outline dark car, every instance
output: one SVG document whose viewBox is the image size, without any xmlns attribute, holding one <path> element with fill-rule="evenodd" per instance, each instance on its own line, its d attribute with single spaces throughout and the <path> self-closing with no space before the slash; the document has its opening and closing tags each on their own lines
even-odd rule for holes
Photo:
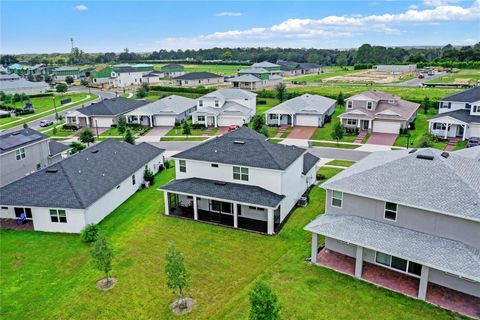
<svg viewBox="0 0 480 320">
<path fill-rule="evenodd" d="M 478 137 L 471 137 L 468 141 L 466 146 L 467 148 L 479 146 L 480 144 L 480 138 Z"/>
</svg>

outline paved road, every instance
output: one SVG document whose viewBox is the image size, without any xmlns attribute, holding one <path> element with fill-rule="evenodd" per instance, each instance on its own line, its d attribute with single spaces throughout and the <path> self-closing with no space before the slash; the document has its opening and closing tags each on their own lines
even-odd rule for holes
<svg viewBox="0 0 480 320">
<path fill-rule="evenodd" d="M 415 79 L 408 80 L 404 82 L 394 84 L 390 84 L 393 86 L 412 87 L 418 87 L 422 86 L 424 82 L 434 79 L 438 78 L 446 74 L 446 72 L 438 72 L 434 75 L 432 76 L 424 75 L 426 76 L 422 79 L 415 78 Z"/>
</svg>

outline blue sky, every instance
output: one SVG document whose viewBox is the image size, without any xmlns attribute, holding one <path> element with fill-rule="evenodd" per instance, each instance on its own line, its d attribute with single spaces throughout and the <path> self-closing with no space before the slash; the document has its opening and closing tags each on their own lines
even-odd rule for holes
<svg viewBox="0 0 480 320">
<path fill-rule="evenodd" d="M 35 53 L 68 52 L 70 48 L 70 37 L 74 38 L 76 45 L 86 52 L 122 51 L 125 47 L 135 51 L 150 51 L 162 49 L 194 49 L 221 46 L 233 47 L 262 46 L 332 48 L 353 48 L 365 43 L 390 46 L 443 45 L 449 43 L 460 45 L 472 44 L 480 41 L 480 1 L 444 0 L 394 1 L 377 0 L 365 1 L 211 1 L 121 1 L 8 1 L 0 0 L 1 10 L 0 53 Z"/>
</svg>

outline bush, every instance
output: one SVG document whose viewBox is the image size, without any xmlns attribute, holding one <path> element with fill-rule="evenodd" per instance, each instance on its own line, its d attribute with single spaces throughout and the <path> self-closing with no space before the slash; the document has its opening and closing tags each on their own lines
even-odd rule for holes
<svg viewBox="0 0 480 320">
<path fill-rule="evenodd" d="M 316 179 L 318 180 L 322 180 L 326 179 L 326 176 L 322 174 L 318 173 L 316 175 Z"/>
<path fill-rule="evenodd" d="M 10 113 L 5 113 L 7 114 L 2 114 L 1 113 L 0 118 L 7 118 L 11 116 Z"/>
<path fill-rule="evenodd" d="M 201 129 L 205 127 L 205 126 L 204 124 L 196 123 L 191 125 L 192 129 Z"/>
<path fill-rule="evenodd" d="M 167 163 L 166 161 L 164 165 L 165 169 L 166 169 L 170 168 L 170 164 L 167 160 Z"/>
<path fill-rule="evenodd" d="M 257 105 L 266 105 L 267 103 L 267 101 L 265 100 L 257 100 Z"/>
<path fill-rule="evenodd" d="M 16 117 L 17 116 L 22 115 L 32 114 L 36 111 L 32 110 L 21 110 L 17 109 L 15 112 Z"/>
<path fill-rule="evenodd" d="M 93 224 L 89 224 L 82 230 L 80 236 L 82 241 L 86 243 L 91 243 L 97 240 L 99 232 L 98 227 L 97 225 Z"/>
<path fill-rule="evenodd" d="M 76 131 L 78 129 L 76 125 L 68 124 L 64 124 L 62 127 L 62 129 L 67 130 L 71 130 Z"/>
<path fill-rule="evenodd" d="M 372 64 L 364 63 L 358 63 L 354 65 L 354 70 L 361 70 L 366 69 L 370 69 L 374 66 Z"/>
<path fill-rule="evenodd" d="M 155 178 L 154 173 L 148 167 L 146 168 L 145 169 L 144 176 L 144 180 L 150 183 L 150 185 L 153 185 Z"/>
</svg>

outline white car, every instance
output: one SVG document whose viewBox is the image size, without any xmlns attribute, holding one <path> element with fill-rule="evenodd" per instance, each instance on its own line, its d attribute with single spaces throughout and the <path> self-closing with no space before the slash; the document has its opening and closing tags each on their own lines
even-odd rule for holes
<svg viewBox="0 0 480 320">
<path fill-rule="evenodd" d="M 50 120 L 42 120 L 40 123 L 40 127 L 47 127 L 54 124 L 54 121 Z"/>
</svg>

